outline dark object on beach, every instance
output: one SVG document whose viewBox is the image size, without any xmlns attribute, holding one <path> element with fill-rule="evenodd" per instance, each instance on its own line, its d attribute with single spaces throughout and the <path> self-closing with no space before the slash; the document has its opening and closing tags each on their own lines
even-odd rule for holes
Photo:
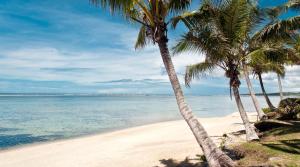
<svg viewBox="0 0 300 167">
<path fill-rule="evenodd" d="M 271 119 L 286 120 L 295 120 L 300 119 L 300 98 L 287 98 L 285 99 L 280 101 L 278 108 L 270 112 L 266 113 L 267 117 Z"/>
<path fill-rule="evenodd" d="M 278 120 L 270 119 L 269 120 L 265 120 L 261 121 L 255 123 L 254 125 L 260 132 L 264 132 L 275 128 L 289 126 L 293 126 L 293 124 L 288 122 Z"/>
</svg>

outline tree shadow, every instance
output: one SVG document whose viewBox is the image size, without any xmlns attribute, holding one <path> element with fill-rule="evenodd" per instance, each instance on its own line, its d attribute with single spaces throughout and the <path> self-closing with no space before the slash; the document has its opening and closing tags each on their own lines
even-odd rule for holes
<svg viewBox="0 0 300 167">
<path fill-rule="evenodd" d="M 179 162 L 173 159 L 164 159 L 160 160 L 160 163 L 166 167 L 208 167 L 208 164 L 206 162 L 198 160 L 194 160 L 198 162 L 191 162 L 195 159 L 191 159 L 187 158 L 184 160 Z M 156 167 L 158 167 L 157 165 Z"/>
<path fill-rule="evenodd" d="M 247 133 L 246 132 L 245 130 L 238 130 L 240 131 L 231 132 L 230 134 L 237 136 L 243 135 Z"/>
<path fill-rule="evenodd" d="M 281 127 L 269 130 L 266 134 L 269 135 L 267 134 L 278 135 L 285 135 L 295 133 L 300 133 L 300 121 L 292 121 L 288 122 L 293 124 L 294 125 L 287 127 Z"/>
<path fill-rule="evenodd" d="M 268 147 L 272 149 L 284 152 L 294 154 L 300 154 L 300 139 L 294 139 L 292 140 L 281 140 L 277 141 L 280 143 L 266 143 L 261 145 L 263 145 Z"/>
</svg>

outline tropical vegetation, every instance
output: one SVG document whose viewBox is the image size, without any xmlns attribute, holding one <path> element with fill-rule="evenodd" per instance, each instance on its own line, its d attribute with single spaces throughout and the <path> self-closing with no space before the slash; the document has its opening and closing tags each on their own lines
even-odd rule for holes
<svg viewBox="0 0 300 167">
<path fill-rule="evenodd" d="M 282 102 L 283 101 L 282 80 L 286 73 L 286 66 L 296 65 L 300 65 L 300 37 L 299 33 L 300 25 L 300 15 L 282 19 L 282 14 L 290 11 L 299 12 L 300 6 L 300 0 L 290 0 L 286 3 L 272 8 L 260 8 L 256 0 L 202 0 L 198 9 L 194 11 L 188 11 L 191 4 L 191 0 L 89 0 L 95 5 L 109 10 L 113 13 L 122 15 L 125 20 L 139 25 L 140 28 L 135 45 L 135 49 L 141 49 L 148 45 L 152 44 L 157 45 L 166 71 L 173 89 L 177 102 L 180 113 L 189 126 L 204 154 L 205 158 L 210 166 L 217 167 L 225 167 L 236 166 L 235 162 L 217 146 L 209 136 L 202 125 L 194 115 L 191 109 L 185 100 L 183 92 L 176 72 L 173 64 L 168 45 L 169 42 L 168 33 L 169 28 L 177 28 L 178 24 L 184 24 L 186 32 L 181 37 L 172 50 L 174 55 L 184 52 L 189 51 L 204 53 L 206 59 L 202 62 L 194 62 L 194 64 L 187 66 L 185 76 L 185 83 L 187 87 L 191 86 L 192 81 L 214 70 L 222 70 L 225 76 L 229 81 L 228 85 L 231 97 L 233 93 L 235 101 L 245 128 L 247 141 L 259 141 L 257 130 L 250 121 L 241 99 L 240 90 L 241 81 L 240 78 L 244 77 L 246 81 L 249 92 L 259 118 L 262 121 L 270 118 L 268 114 L 264 113 L 259 103 L 250 78 L 251 74 L 258 78 L 262 92 L 271 112 L 276 111 L 276 108 L 271 101 L 267 93 L 263 79 L 263 74 L 270 73 L 275 73 L 278 78 L 278 84 Z M 296 107 L 291 109 L 289 105 L 282 110 L 292 110 L 296 120 L 299 109 L 298 102 Z"/>
<path fill-rule="evenodd" d="M 182 38 L 174 48 L 174 54 L 191 50 L 205 52 L 205 61 L 187 67 L 185 79 L 186 84 L 189 85 L 193 78 L 197 77 L 202 73 L 213 70 L 218 67 L 224 71 L 227 78 L 229 78 L 229 82 L 230 92 L 233 91 L 236 103 L 246 130 L 246 137 L 248 141 L 257 140 L 259 139 L 254 128 L 251 124 L 248 117 L 241 100 L 239 89 L 241 83 L 239 78 L 241 69 L 246 55 L 246 50 L 245 45 L 249 38 L 252 28 L 260 21 L 260 14 L 255 5 L 247 0 L 231 0 L 231 1 L 220 3 L 215 3 L 211 1 L 205 1 L 202 5 L 199 10 L 191 13 L 186 13 L 174 19 L 173 24 L 175 27 L 178 20 L 182 20 L 187 27 L 188 31 Z"/>
<path fill-rule="evenodd" d="M 179 13 L 188 8 L 190 4 L 190 0 L 170 0 L 168 1 L 160 0 L 96 0 L 91 0 L 92 3 L 103 7 L 107 7 L 113 12 L 117 11 L 123 15 L 127 19 L 134 22 L 139 23 L 141 27 L 138 36 L 135 48 L 143 48 L 146 44 L 153 43 L 158 45 L 165 68 L 174 91 L 177 102 L 180 112 L 192 131 L 198 143 L 202 149 L 210 166 L 218 167 L 225 166 L 234 166 L 233 161 L 223 152 L 217 147 L 198 120 L 193 114 L 191 109 L 185 101 L 183 93 L 169 52 L 168 45 L 168 16 Z"/>
</svg>

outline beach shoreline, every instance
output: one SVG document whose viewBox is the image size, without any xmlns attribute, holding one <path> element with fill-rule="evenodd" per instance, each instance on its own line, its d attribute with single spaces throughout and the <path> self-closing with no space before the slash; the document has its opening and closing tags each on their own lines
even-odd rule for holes
<svg viewBox="0 0 300 167">
<path fill-rule="evenodd" d="M 66 139 L 62 139 L 46 142 L 42 142 L 0 150 L 0 166 L 13 167 L 21 166 L 28 167 L 42 166 L 49 167 L 69 166 L 76 167 L 76 166 L 97 167 L 106 166 L 107 163 L 112 167 L 121 165 L 125 167 L 151 166 L 160 165 L 158 160 L 172 158 L 178 160 L 182 160 L 188 156 L 192 158 L 197 154 L 201 154 L 200 149 L 189 128 L 183 120 L 176 120 L 161 122 L 118 130 L 99 134 L 94 134 Z M 218 145 L 220 137 L 225 133 L 241 130 L 243 129 L 242 122 L 237 112 L 223 117 L 200 118 L 201 122 L 207 130 L 209 134 Z M 249 115 L 252 120 L 256 120 L 256 113 L 250 112 Z"/>
<path fill-rule="evenodd" d="M 37 141 L 32 143 L 22 144 L 8 147 L 0 148 L 0 153 L 3 152 L 12 150 L 21 149 L 27 147 L 29 147 L 44 144 L 51 143 L 55 142 L 64 141 L 81 138 L 96 136 L 108 134 L 116 132 L 119 132 L 129 130 L 133 128 L 141 128 L 146 126 L 164 123 L 169 122 L 174 122 L 183 121 L 183 118 L 175 118 L 177 119 L 165 120 L 154 122 L 152 122 L 144 124 L 136 125 L 125 127 L 113 129 L 109 129 L 109 130 L 89 133 L 75 136 L 68 137 L 64 137 L 57 139 L 41 141 Z M 207 116 L 201 117 L 201 119 L 220 118 L 229 116 L 233 114 L 235 113 L 233 113 L 222 116 Z M 252 113 L 254 112 L 250 112 L 248 113 Z"/>
</svg>

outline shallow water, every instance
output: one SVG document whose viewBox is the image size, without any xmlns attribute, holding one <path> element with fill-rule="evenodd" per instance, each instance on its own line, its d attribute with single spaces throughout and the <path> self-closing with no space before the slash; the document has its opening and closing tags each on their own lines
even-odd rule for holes
<svg viewBox="0 0 300 167">
<path fill-rule="evenodd" d="M 105 132 L 135 126 L 164 121 L 181 119 L 178 111 L 176 102 L 174 96 L 164 96 L 153 95 L 149 96 L 0 96 L 0 149 L 6 148 L 19 145 L 31 143 L 72 137 L 89 134 Z M 237 111 L 234 101 L 231 101 L 230 96 L 187 96 L 186 98 L 196 115 L 200 117 L 210 117 L 223 116 Z M 243 95 L 242 100 L 247 111 L 255 111 L 250 98 Z M 274 104 L 278 104 L 279 98 L 274 96 L 270 98 Z M 262 106 L 266 106 L 262 97 L 258 98 Z"/>
</svg>

